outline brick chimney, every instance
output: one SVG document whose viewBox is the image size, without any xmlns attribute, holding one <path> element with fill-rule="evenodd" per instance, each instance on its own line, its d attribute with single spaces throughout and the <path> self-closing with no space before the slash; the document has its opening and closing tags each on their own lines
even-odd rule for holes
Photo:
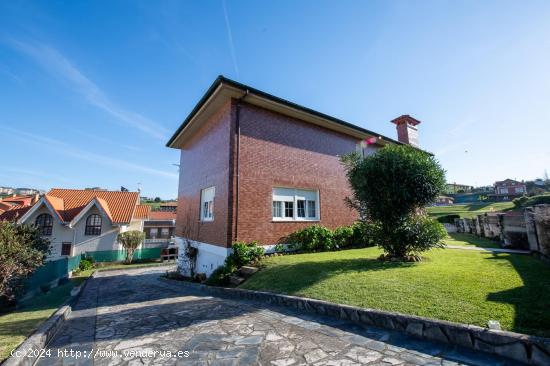
<svg viewBox="0 0 550 366">
<path fill-rule="evenodd" d="M 390 122 L 397 124 L 396 125 L 398 136 L 398 141 L 415 147 L 419 147 L 418 134 L 418 129 L 416 126 L 422 122 L 417 120 L 409 115 L 401 115 Z"/>
</svg>

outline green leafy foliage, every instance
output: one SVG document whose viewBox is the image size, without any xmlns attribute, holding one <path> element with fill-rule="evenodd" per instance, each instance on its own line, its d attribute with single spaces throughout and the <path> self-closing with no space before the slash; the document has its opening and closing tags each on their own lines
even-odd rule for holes
<svg viewBox="0 0 550 366">
<path fill-rule="evenodd" d="M 448 214 L 450 215 L 446 215 L 437 217 L 437 221 L 441 223 L 448 223 L 453 224 L 455 221 L 455 219 L 460 219 L 460 215 L 456 214 Z"/>
<path fill-rule="evenodd" d="M 264 249 L 258 245 L 259 243 L 255 241 L 249 243 L 241 242 L 234 242 L 232 246 L 232 252 L 226 259 L 226 263 L 230 263 L 230 264 L 237 268 L 253 263 L 260 259 L 264 254 Z"/>
<path fill-rule="evenodd" d="M 79 269 L 80 271 L 84 271 L 91 270 L 94 266 L 93 258 L 89 257 L 82 259 L 81 260 L 79 264 Z"/>
<path fill-rule="evenodd" d="M 339 249 L 350 247 L 353 245 L 354 231 L 352 227 L 344 226 L 335 229 L 333 235 L 334 246 Z"/>
<path fill-rule="evenodd" d="M 135 230 L 123 232 L 118 234 L 118 240 L 126 251 L 126 262 L 131 264 L 135 250 L 142 244 L 145 238 L 145 233 L 141 231 Z"/>
<path fill-rule="evenodd" d="M 35 226 L 21 225 L 5 221 L 0 221 L 0 303 L 9 304 L 13 304 L 16 299 L 23 291 L 24 280 L 30 276 L 35 270 L 43 264 L 46 257 L 50 251 L 50 242 L 41 236 L 39 231 Z"/>
<path fill-rule="evenodd" d="M 433 156 L 407 145 L 389 145 L 364 159 L 357 154 L 351 154 L 342 158 L 353 193 L 353 197 L 349 198 L 348 203 L 358 210 L 361 218 L 371 230 L 373 240 L 391 256 L 400 257 L 426 250 L 436 245 L 444 236 L 444 229 L 440 223 L 425 216 L 421 212 L 424 207 L 432 203 L 445 187 L 445 172 Z"/>
<path fill-rule="evenodd" d="M 334 236 L 333 232 L 328 228 L 318 225 L 313 225 L 297 231 L 289 235 L 286 240 L 298 250 L 309 252 L 326 251 L 335 249 Z"/>
<path fill-rule="evenodd" d="M 212 285 L 223 286 L 229 284 L 229 277 L 241 267 L 255 263 L 264 255 L 264 250 L 257 241 L 254 241 L 249 243 L 241 242 L 235 242 L 232 246 L 232 252 L 225 260 L 224 265 L 219 267 L 211 274 L 206 283 Z"/>
<path fill-rule="evenodd" d="M 545 194 L 541 195 L 538 195 L 530 197 L 526 196 L 524 196 L 514 199 L 513 202 L 515 208 L 522 208 L 529 207 L 534 205 L 543 204 L 550 204 L 550 194 Z"/>
</svg>

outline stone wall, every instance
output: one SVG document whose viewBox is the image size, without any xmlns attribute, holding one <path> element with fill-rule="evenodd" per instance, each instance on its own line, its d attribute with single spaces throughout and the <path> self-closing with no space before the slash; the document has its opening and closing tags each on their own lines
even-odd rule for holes
<svg viewBox="0 0 550 366">
<path fill-rule="evenodd" d="M 507 212 L 487 213 L 471 218 L 456 219 L 454 226 L 446 226 L 448 232 L 453 232 L 468 233 L 487 238 L 499 241 L 503 247 L 512 247 L 520 249 L 525 249 L 539 254 L 545 258 L 550 258 L 550 205 L 546 204 L 527 208 L 522 212 Z"/>
</svg>

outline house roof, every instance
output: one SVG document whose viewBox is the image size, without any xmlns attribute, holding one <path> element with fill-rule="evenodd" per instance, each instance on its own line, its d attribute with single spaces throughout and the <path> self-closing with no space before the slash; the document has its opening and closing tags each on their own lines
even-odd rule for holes
<svg viewBox="0 0 550 366">
<path fill-rule="evenodd" d="M 7 197 L 1 199 L 1 202 L 7 203 L 11 203 L 17 205 L 29 205 L 33 202 L 34 196 L 32 195 L 16 195 Z"/>
<path fill-rule="evenodd" d="M 243 99 L 248 103 L 252 104 L 314 124 L 362 139 L 370 137 L 377 137 L 382 145 L 387 141 L 398 144 L 402 143 L 369 130 L 328 115 L 289 101 L 232 80 L 220 75 L 214 82 L 167 143 L 166 147 L 178 148 L 185 142 L 186 136 L 191 135 L 197 127 L 229 99 Z"/>
<path fill-rule="evenodd" d="M 44 196 L 44 200 L 48 203 L 58 216 L 62 222 L 70 222 L 85 208 L 95 199 L 113 223 L 129 223 L 134 217 L 134 212 L 139 201 L 139 192 L 102 191 L 92 190 L 64 189 L 55 188 L 51 190 Z"/>
<path fill-rule="evenodd" d="M 150 216 L 151 210 L 151 206 L 149 205 L 137 205 L 136 207 L 136 211 L 134 214 L 134 218 L 139 219 L 148 219 Z"/>
<path fill-rule="evenodd" d="M 149 215 L 149 220 L 153 221 L 160 220 L 175 220 L 176 218 L 176 212 L 170 211 L 151 211 Z"/>
<path fill-rule="evenodd" d="M 12 208 L 0 214 L 0 221 L 13 221 L 18 219 L 21 217 L 28 211 L 32 208 L 32 206 L 16 205 L 17 206 L 12 206 Z"/>
</svg>

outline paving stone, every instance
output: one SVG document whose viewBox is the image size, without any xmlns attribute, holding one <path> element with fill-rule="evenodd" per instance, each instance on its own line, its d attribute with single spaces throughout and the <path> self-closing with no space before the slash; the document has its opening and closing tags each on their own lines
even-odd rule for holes
<svg viewBox="0 0 550 366">
<path fill-rule="evenodd" d="M 89 281 L 68 319 L 50 343 L 53 354 L 62 349 L 88 351 L 94 348 L 112 352 L 135 351 L 190 351 L 189 357 L 181 358 L 143 357 L 131 355 L 91 359 L 60 358 L 40 359 L 37 364 L 41 366 L 82 365 L 112 366 L 119 365 L 137 366 L 162 365 L 258 365 L 289 366 L 308 365 L 329 366 L 382 365 L 386 366 L 433 365 L 455 366 L 457 362 L 472 365 L 507 365 L 508 361 L 501 358 L 447 347 L 437 342 L 419 340 L 405 333 L 403 324 L 385 324 L 404 331 L 387 330 L 364 324 L 385 323 L 381 315 L 366 319 L 365 313 L 350 307 L 345 309 L 343 316 L 363 322 L 363 326 L 333 317 L 305 313 L 302 309 L 321 306 L 326 314 L 339 314 L 340 309 L 328 303 L 316 304 L 306 301 L 301 302 L 300 309 L 278 306 L 274 304 L 288 302 L 288 298 L 273 297 L 272 305 L 245 300 L 226 299 L 210 296 L 183 284 L 158 279 L 167 269 L 158 268 L 104 272 Z M 543 359 L 547 354 L 535 351 L 533 355 Z M 407 328 L 408 333 L 419 332 L 418 328 Z"/>
</svg>

